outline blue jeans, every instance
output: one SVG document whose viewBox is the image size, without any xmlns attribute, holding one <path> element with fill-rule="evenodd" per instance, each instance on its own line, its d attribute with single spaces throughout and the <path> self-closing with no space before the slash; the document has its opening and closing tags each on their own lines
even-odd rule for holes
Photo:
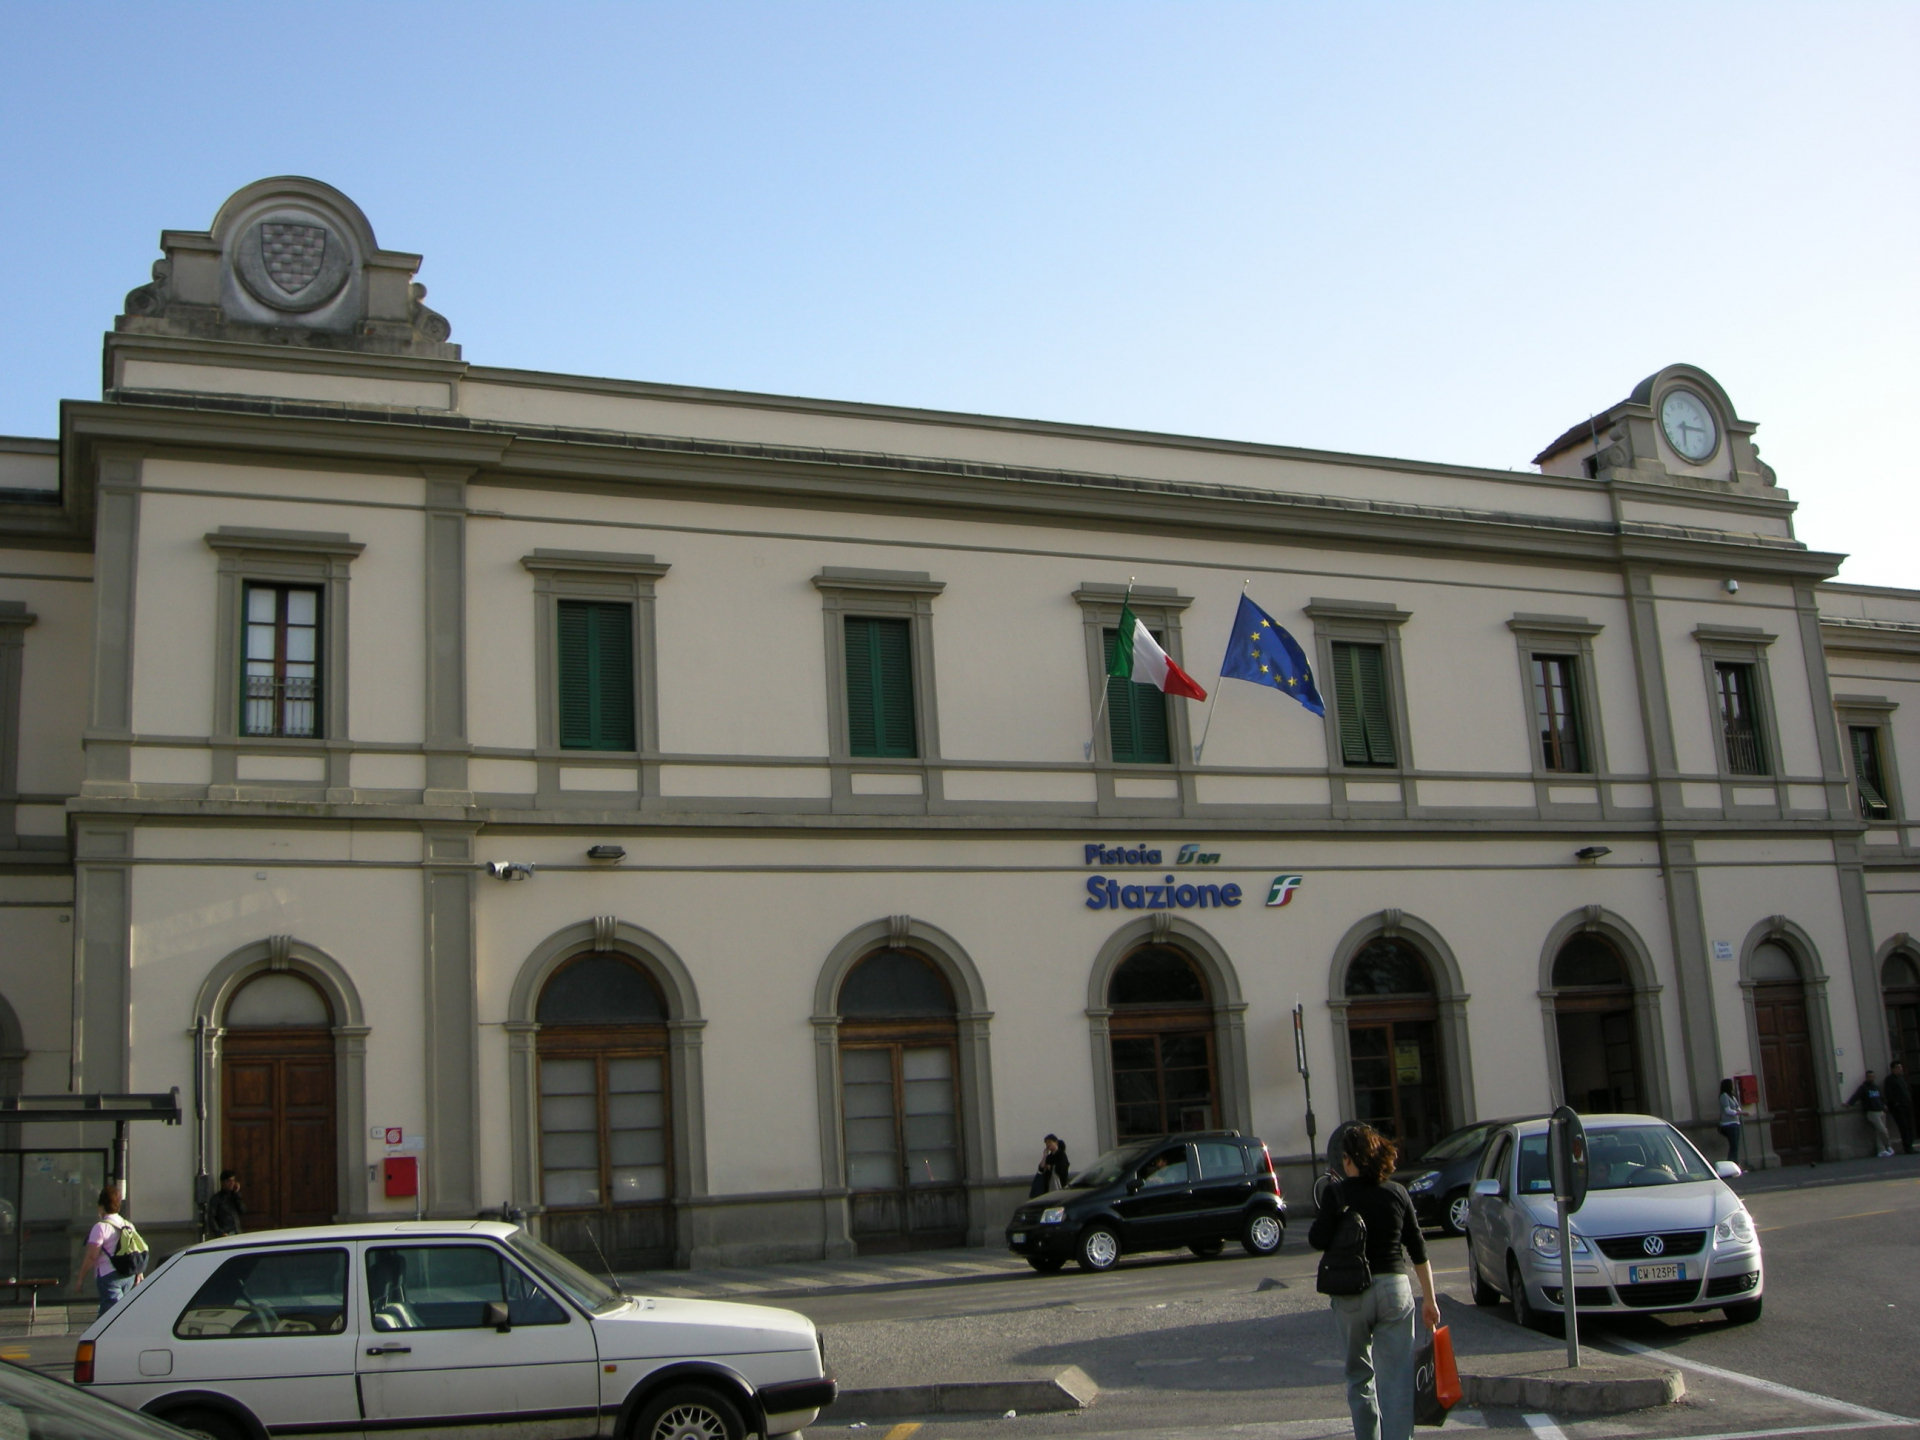
<svg viewBox="0 0 1920 1440">
<path fill-rule="evenodd" d="M 132 1275 L 122 1275 L 111 1271 L 95 1277 L 99 1300 L 99 1309 L 96 1317 L 103 1315 L 130 1292 L 137 1278 Z"/>
<path fill-rule="evenodd" d="M 1335 1318 L 1346 1348 L 1345 1361 L 1349 1405 L 1356 1440 L 1410 1440 L 1413 1435 L 1415 1312 L 1410 1279 L 1403 1273 L 1376 1276 L 1368 1290 L 1359 1295 L 1330 1297 Z"/>
</svg>

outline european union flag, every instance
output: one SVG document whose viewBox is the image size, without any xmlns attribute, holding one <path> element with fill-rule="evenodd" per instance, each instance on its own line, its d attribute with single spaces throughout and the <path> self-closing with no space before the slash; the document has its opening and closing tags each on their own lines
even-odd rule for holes
<svg viewBox="0 0 1920 1440">
<path fill-rule="evenodd" d="M 1240 601 L 1234 627 L 1220 672 L 1224 678 L 1237 678 L 1274 687 L 1297 701 L 1314 714 L 1324 716 L 1325 710 L 1304 651 L 1295 639 L 1268 614 L 1243 594 Z"/>
</svg>

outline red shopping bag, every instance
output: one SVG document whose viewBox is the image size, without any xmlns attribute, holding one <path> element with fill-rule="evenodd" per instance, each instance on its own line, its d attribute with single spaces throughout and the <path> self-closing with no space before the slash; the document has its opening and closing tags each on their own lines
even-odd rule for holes
<svg viewBox="0 0 1920 1440">
<path fill-rule="evenodd" d="M 1462 1399 L 1462 1389 L 1455 1361 L 1449 1327 L 1441 1326 L 1433 1332 L 1436 1399 L 1441 1406 L 1450 1410 Z"/>
<path fill-rule="evenodd" d="M 1449 1329 L 1442 1325 L 1417 1342 L 1415 1352 L 1415 1425 L 1425 1427 L 1440 1427 L 1445 1425 L 1450 1409 L 1460 1400 L 1461 1390 L 1453 1355 Z"/>
</svg>

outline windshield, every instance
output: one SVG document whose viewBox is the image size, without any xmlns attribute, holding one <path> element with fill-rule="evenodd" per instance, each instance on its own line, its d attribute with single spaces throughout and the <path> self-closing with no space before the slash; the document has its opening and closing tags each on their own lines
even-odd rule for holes
<svg viewBox="0 0 1920 1440">
<path fill-rule="evenodd" d="M 1441 1139 L 1419 1159 L 1424 1162 L 1446 1161 L 1478 1154 L 1492 1126 L 1481 1125 L 1463 1128 Z"/>
<path fill-rule="evenodd" d="M 556 1251 L 522 1231 L 517 1231 L 509 1237 L 509 1245 L 548 1281 L 564 1291 L 586 1310 L 596 1313 L 620 1307 L 626 1300 L 608 1285 Z"/>
<path fill-rule="evenodd" d="M 1588 1131 L 1589 1191 L 1600 1191 L 1712 1180 L 1716 1176 L 1689 1143 L 1670 1126 L 1661 1124 L 1618 1127 Z M 1552 1194 L 1547 1155 L 1548 1137 L 1544 1133 L 1521 1138 L 1516 1187 L 1521 1194 Z"/>
<path fill-rule="evenodd" d="M 1114 1183 L 1131 1170 L 1148 1148 L 1145 1144 L 1119 1147 L 1102 1155 L 1088 1167 L 1073 1177 L 1072 1188 L 1092 1188 Z"/>
</svg>

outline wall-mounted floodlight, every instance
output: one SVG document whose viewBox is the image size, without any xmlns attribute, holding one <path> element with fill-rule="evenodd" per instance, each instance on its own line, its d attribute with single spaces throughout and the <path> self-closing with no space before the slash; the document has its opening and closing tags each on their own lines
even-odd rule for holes
<svg viewBox="0 0 1920 1440">
<path fill-rule="evenodd" d="M 489 874 L 504 881 L 521 881 L 532 877 L 536 867 L 532 862 L 488 862 L 486 868 Z"/>
<path fill-rule="evenodd" d="M 1576 859 L 1590 864 L 1596 862 L 1603 857 L 1612 853 L 1610 847 L 1599 845 L 1592 845 L 1575 851 Z"/>
<path fill-rule="evenodd" d="M 618 861 L 625 858 L 626 852 L 622 846 L 615 844 L 600 844 L 592 846 L 586 853 L 589 859 L 597 861 Z"/>
<path fill-rule="evenodd" d="M 1728 578 L 1723 582 L 1725 591 L 1730 595 L 1738 593 L 1740 588 L 1739 580 L 1733 578 Z"/>
</svg>

